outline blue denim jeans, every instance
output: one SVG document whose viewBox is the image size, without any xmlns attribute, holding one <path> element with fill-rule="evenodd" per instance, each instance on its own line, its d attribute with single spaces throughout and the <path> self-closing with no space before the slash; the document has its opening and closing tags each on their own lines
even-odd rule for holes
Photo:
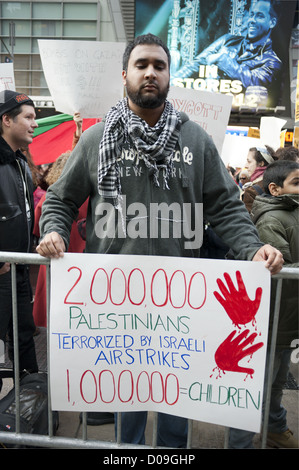
<svg viewBox="0 0 299 470">
<path fill-rule="evenodd" d="M 159 446 L 179 448 L 185 448 L 187 444 L 188 423 L 187 419 L 162 413 L 158 413 L 157 445 Z M 121 419 L 122 425 L 121 430 L 121 442 L 124 443 L 138 444 L 142 445 L 145 444 L 145 430 L 147 419 L 147 412 L 125 412 L 121 414 Z M 115 421 L 117 424 L 117 419 Z"/>
<path fill-rule="evenodd" d="M 268 432 L 279 433 L 283 433 L 288 429 L 287 422 L 287 411 L 282 405 L 283 388 L 287 380 L 290 363 L 291 349 L 282 349 L 275 352 L 271 394 L 268 427 Z M 252 441 L 255 433 L 243 430 L 231 428 L 229 431 L 229 448 L 253 448 Z M 266 366 L 264 390 L 264 403 L 267 387 L 268 369 Z"/>
</svg>

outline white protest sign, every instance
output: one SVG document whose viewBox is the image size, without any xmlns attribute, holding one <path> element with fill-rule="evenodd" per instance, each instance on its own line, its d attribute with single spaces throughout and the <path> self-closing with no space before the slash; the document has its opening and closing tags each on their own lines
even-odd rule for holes
<svg viewBox="0 0 299 470">
<path fill-rule="evenodd" d="M 263 116 L 260 121 L 260 138 L 264 145 L 268 145 L 276 151 L 280 146 L 280 133 L 282 128 L 287 121 L 287 120 L 271 116 Z"/>
<path fill-rule="evenodd" d="M 247 159 L 248 153 L 250 148 L 258 146 L 263 146 L 262 142 L 259 139 L 251 137 L 234 135 L 226 133 L 221 153 L 221 157 L 225 165 L 229 164 L 232 166 L 241 168 L 247 166 Z"/>
<path fill-rule="evenodd" d="M 216 146 L 219 153 L 221 153 L 221 151 L 230 115 L 232 102 L 232 96 L 205 91 L 183 88 L 172 86 L 169 91 L 168 98 L 171 103 L 178 111 L 182 111 L 186 113 L 192 121 L 197 122 L 212 138 Z"/>
<path fill-rule="evenodd" d="M 80 112 L 83 118 L 99 118 L 104 116 L 110 108 L 123 98 L 122 67 L 122 57 L 125 47 L 124 43 L 88 41 L 54 40 L 38 40 L 44 74 L 57 111 L 73 115 L 76 112 Z"/>
<path fill-rule="evenodd" d="M 270 275 L 262 263 L 253 262 L 146 256 L 81 254 L 67 253 L 63 258 L 51 261 L 50 352 L 50 373 L 52 409 L 71 411 L 157 411 L 211 423 L 255 431 L 260 429 L 264 373 L 268 326 Z"/>
<path fill-rule="evenodd" d="M 15 85 L 14 74 L 13 63 L 1 63 L 0 66 L 0 91 L 6 90 L 10 90 L 15 91 Z"/>
</svg>

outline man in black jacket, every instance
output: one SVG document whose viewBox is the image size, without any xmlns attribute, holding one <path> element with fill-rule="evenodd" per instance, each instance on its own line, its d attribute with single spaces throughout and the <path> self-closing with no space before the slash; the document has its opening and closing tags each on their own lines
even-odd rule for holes
<svg viewBox="0 0 299 470">
<path fill-rule="evenodd" d="M 31 252 L 32 232 L 34 214 L 33 195 L 33 185 L 30 171 L 25 156 L 21 153 L 20 148 L 26 148 L 32 142 L 34 130 L 37 126 L 34 105 L 31 99 L 26 95 L 9 90 L 0 92 L 0 251 Z M 21 378 L 24 374 L 38 371 L 33 335 L 35 331 L 35 327 L 32 314 L 32 295 L 30 283 L 28 266 L 18 264 L 17 269 L 17 302 L 20 372 Z M 13 335 L 12 312 L 11 275 L 9 263 L 0 263 L 0 340 L 4 342 L 8 335 L 9 358 L 13 361 L 13 348 L 12 341 Z"/>
</svg>

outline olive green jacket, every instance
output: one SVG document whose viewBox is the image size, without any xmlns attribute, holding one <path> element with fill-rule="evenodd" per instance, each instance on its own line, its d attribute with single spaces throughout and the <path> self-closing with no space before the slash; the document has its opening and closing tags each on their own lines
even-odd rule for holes
<svg viewBox="0 0 299 470">
<path fill-rule="evenodd" d="M 252 207 L 251 216 L 258 230 L 260 238 L 264 243 L 268 243 L 282 252 L 285 262 L 284 267 L 299 267 L 299 195 L 295 194 L 287 194 L 277 197 L 265 196 L 257 196 Z M 287 348 L 291 347 L 291 342 L 299 337 L 298 328 L 298 320 L 299 312 L 298 303 L 299 282 L 295 280 L 283 280 L 281 304 L 277 340 L 278 347 Z M 277 281 L 273 279 L 272 282 L 271 305 L 271 323 L 273 313 L 275 293 Z"/>
</svg>

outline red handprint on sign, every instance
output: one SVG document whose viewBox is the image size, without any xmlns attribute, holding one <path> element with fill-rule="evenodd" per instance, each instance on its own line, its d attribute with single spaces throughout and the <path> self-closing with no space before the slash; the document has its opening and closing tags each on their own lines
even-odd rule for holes
<svg viewBox="0 0 299 470">
<path fill-rule="evenodd" d="M 247 338 L 249 331 L 248 329 L 241 332 L 234 340 L 233 338 L 236 332 L 236 331 L 231 332 L 230 334 L 218 348 L 215 354 L 215 360 L 217 365 L 220 370 L 227 371 L 242 372 L 253 375 L 254 371 L 252 368 L 248 368 L 239 366 L 239 362 L 245 357 L 251 355 L 263 346 L 262 342 L 256 344 L 246 349 L 245 349 L 248 344 L 252 344 L 257 334 L 253 333 Z"/>
<path fill-rule="evenodd" d="M 254 300 L 250 300 L 245 287 L 240 271 L 236 271 L 236 277 L 239 291 L 236 289 L 228 273 L 223 273 L 227 284 L 227 288 L 221 279 L 217 279 L 217 283 L 223 297 L 215 290 L 214 294 L 216 298 L 223 307 L 235 326 L 240 327 L 239 325 L 244 325 L 251 321 L 253 322 L 254 320 L 260 305 L 262 293 L 262 288 L 257 288 L 255 298 Z"/>
</svg>

